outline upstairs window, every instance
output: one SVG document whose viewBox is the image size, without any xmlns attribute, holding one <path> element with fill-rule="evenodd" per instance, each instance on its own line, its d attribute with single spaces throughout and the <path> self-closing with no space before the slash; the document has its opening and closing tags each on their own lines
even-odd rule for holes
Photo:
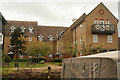
<svg viewBox="0 0 120 80">
<path fill-rule="evenodd" d="M 29 33 L 33 33 L 33 28 L 31 26 L 29 29 L 28 27 Z"/>
<path fill-rule="evenodd" d="M 83 43 L 82 38 L 81 36 L 80 40 L 80 44 L 82 44 Z"/>
<path fill-rule="evenodd" d="M 39 35 L 38 38 L 39 41 L 43 41 L 44 39 L 45 38 L 41 35 Z"/>
<path fill-rule="evenodd" d="M 80 30 L 82 30 L 82 23 L 80 26 Z"/>
<path fill-rule="evenodd" d="M 98 24 L 98 20 L 96 18 L 94 21 L 94 24 Z"/>
<path fill-rule="evenodd" d="M 110 35 L 108 35 L 107 38 L 108 43 L 112 43 L 112 36 Z"/>
<path fill-rule="evenodd" d="M 104 20 L 100 20 L 100 24 L 104 24 Z"/>
<path fill-rule="evenodd" d="M 93 42 L 98 42 L 98 35 L 93 35 Z"/>
<path fill-rule="evenodd" d="M 22 32 L 25 32 L 25 28 L 26 29 L 23 25 L 21 28 Z"/>
<path fill-rule="evenodd" d="M 11 28 L 10 26 L 10 31 L 13 32 L 15 31 L 13 30 L 17 29 L 13 26 Z"/>
<path fill-rule="evenodd" d="M 110 24 L 110 20 L 109 22 L 107 19 L 106 24 Z"/>
<path fill-rule="evenodd" d="M 51 34 L 48 38 L 51 42 L 54 38 Z"/>
</svg>

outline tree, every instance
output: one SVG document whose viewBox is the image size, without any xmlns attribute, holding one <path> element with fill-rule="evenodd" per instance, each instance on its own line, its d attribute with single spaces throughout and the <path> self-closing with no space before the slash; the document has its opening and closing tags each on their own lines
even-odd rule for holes
<svg viewBox="0 0 120 80">
<path fill-rule="evenodd" d="M 15 29 L 14 32 L 11 33 L 10 46 L 10 52 L 11 50 L 14 54 L 15 55 L 17 56 L 17 59 L 19 54 L 24 54 L 24 50 L 26 42 L 25 34 L 23 33 L 19 27 Z"/>
<path fill-rule="evenodd" d="M 62 47 L 61 52 L 64 54 L 70 55 L 74 57 L 76 56 L 77 50 L 77 42 L 74 46 L 74 44 L 70 42 L 64 42 L 66 43 L 62 43 Z"/>
<path fill-rule="evenodd" d="M 48 52 L 52 50 L 52 46 L 47 44 L 44 42 L 31 42 L 33 43 L 28 43 L 26 48 L 26 52 L 28 55 L 32 55 L 33 57 L 33 55 L 35 56 L 42 55 L 40 56 L 45 56 L 49 53 Z"/>
</svg>

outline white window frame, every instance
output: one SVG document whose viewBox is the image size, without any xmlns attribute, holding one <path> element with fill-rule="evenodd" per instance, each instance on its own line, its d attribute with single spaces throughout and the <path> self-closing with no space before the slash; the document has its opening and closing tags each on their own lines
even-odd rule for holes
<svg viewBox="0 0 120 80">
<path fill-rule="evenodd" d="M 25 32 L 25 28 L 26 29 L 23 25 L 21 28 L 22 32 Z"/>
<path fill-rule="evenodd" d="M 55 40 L 53 39 L 55 38 L 51 35 L 47 38 L 51 41 Z"/>
<path fill-rule="evenodd" d="M 84 43 L 83 42 L 82 37 L 80 37 L 80 44 Z"/>
<path fill-rule="evenodd" d="M 13 33 L 16 28 L 13 26 L 11 26 L 10 29 L 11 33 L 12 31 Z"/>
<path fill-rule="evenodd" d="M 112 43 L 112 35 L 108 35 L 107 37 L 107 41 L 108 43 Z"/>
<path fill-rule="evenodd" d="M 23 59 L 23 54 L 20 54 L 20 59 Z"/>
<path fill-rule="evenodd" d="M 98 35 L 93 35 L 93 42 L 98 42 Z"/>
<path fill-rule="evenodd" d="M 81 23 L 80 25 L 80 30 L 82 30 L 82 26 L 83 27 Z"/>
<path fill-rule="evenodd" d="M 98 20 L 94 20 L 94 24 L 98 24 Z"/>
<path fill-rule="evenodd" d="M 29 42 L 32 41 L 32 37 L 28 37 L 28 40 Z"/>
<path fill-rule="evenodd" d="M 106 21 L 106 24 L 110 24 L 110 21 Z"/>
<path fill-rule="evenodd" d="M 39 41 L 43 41 L 44 39 L 45 38 L 41 35 L 39 35 L 38 38 Z"/>
<path fill-rule="evenodd" d="M 100 20 L 100 24 L 104 24 L 104 21 L 105 20 Z M 101 23 L 102 21 L 103 23 Z"/>
<path fill-rule="evenodd" d="M 31 26 L 29 29 L 28 27 L 29 33 L 33 33 L 33 28 Z"/>
</svg>

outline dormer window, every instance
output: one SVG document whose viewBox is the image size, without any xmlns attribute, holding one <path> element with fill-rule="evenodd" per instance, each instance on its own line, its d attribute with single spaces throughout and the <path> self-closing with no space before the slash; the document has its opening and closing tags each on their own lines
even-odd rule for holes
<svg viewBox="0 0 120 80">
<path fill-rule="evenodd" d="M 38 38 L 39 41 L 43 41 L 44 39 L 45 38 L 41 35 L 39 35 Z"/>
<path fill-rule="evenodd" d="M 51 42 L 54 38 L 51 34 L 48 38 Z"/>
<path fill-rule="evenodd" d="M 13 30 L 17 29 L 13 26 L 11 28 L 10 26 L 10 31 L 13 32 L 15 31 Z"/>
<path fill-rule="evenodd" d="M 23 25 L 21 28 L 22 32 L 25 32 L 25 28 L 26 29 Z"/>
<path fill-rule="evenodd" d="M 29 33 L 33 33 L 33 28 L 31 26 L 29 29 L 28 27 Z"/>
</svg>

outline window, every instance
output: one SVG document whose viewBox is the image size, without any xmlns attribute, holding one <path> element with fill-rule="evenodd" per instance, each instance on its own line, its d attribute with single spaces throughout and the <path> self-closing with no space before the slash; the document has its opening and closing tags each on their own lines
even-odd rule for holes
<svg viewBox="0 0 120 80">
<path fill-rule="evenodd" d="M 98 20 L 94 20 L 94 24 L 98 24 Z"/>
<path fill-rule="evenodd" d="M 112 36 L 110 35 L 108 35 L 107 38 L 108 43 L 112 43 Z"/>
<path fill-rule="evenodd" d="M 26 28 L 23 26 L 21 28 L 22 32 L 24 32 Z"/>
<path fill-rule="evenodd" d="M 93 42 L 98 42 L 98 35 L 93 35 Z"/>
<path fill-rule="evenodd" d="M 106 24 L 110 24 L 110 21 L 106 21 Z"/>
<path fill-rule="evenodd" d="M 20 59 L 23 59 L 23 54 L 20 54 Z"/>
<path fill-rule="evenodd" d="M 82 36 L 80 39 L 80 43 L 81 45 L 83 41 L 82 40 Z"/>
<path fill-rule="evenodd" d="M 32 41 L 32 37 L 28 37 L 28 41 Z"/>
<path fill-rule="evenodd" d="M 48 38 L 51 42 L 54 38 L 51 34 Z"/>
<path fill-rule="evenodd" d="M 29 33 L 33 33 L 33 28 L 31 26 L 29 29 L 28 27 Z"/>
<path fill-rule="evenodd" d="M 13 30 L 17 29 L 13 26 L 11 28 L 10 26 L 10 31 L 13 32 L 15 31 Z"/>
<path fill-rule="evenodd" d="M 104 24 L 104 21 L 102 20 L 100 20 L 100 24 Z"/>
<path fill-rule="evenodd" d="M 80 26 L 80 30 L 82 30 L 82 23 Z"/>
<path fill-rule="evenodd" d="M 43 41 L 44 39 L 42 35 L 39 35 L 38 38 L 39 41 Z"/>
</svg>

